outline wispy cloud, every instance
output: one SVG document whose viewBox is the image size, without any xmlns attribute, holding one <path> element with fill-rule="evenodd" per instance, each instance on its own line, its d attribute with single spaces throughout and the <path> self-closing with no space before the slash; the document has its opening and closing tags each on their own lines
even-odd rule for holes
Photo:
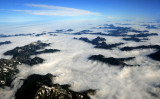
<svg viewBox="0 0 160 99">
<path fill-rule="evenodd" d="M 113 19 L 113 17 L 111 16 L 107 16 L 108 19 Z"/>
<path fill-rule="evenodd" d="M 100 13 L 90 11 L 86 10 L 71 8 L 66 7 L 54 6 L 48 5 L 34 4 L 28 4 L 25 6 L 40 8 L 43 10 L 12 10 L 15 11 L 19 11 L 28 13 L 34 15 L 40 15 L 55 16 L 87 16 L 89 15 L 100 16 Z"/>
</svg>

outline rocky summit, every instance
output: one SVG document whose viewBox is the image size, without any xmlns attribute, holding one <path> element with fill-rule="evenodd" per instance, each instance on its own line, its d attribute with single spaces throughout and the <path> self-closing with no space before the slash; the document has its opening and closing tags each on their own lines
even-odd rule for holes
<svg viewBox="0 0 160 99">
<path fill-rule="evenodd" d="M 15 96 L 16 96 L 16 99 L 90 99 L 89 94 L 92 95 L 95 93 L 95 90 L 89 90 L 80 92 L 76 92 L 69 89 L 69 85 L 61 85 L 52 83 L 52 77 L 56 77 L 50 74 L 43 75 L 33 74 L 34 75 L 30 75 L 27 79 L 25 79 L 23 84 L 21 88 L 19 89 L 18 90 Z"/>
<path fill-rule="evenodd" d="M 107 44 L 105 41 L 107 40 L 105 38 L 101 37 L 98 36 L 98 37 L 92 40 L 87 39 L 89 38 L 83 37 L 79 38 L 79 40 L 81 40 L 85 42 L 90 43 L 93 45 L 95 45 L 94 48 L 107 49 L 113 50 L 111 49 L 114 48 L 124 44 L 125 43 L 119 43 L 111 44 Z M 78 38 L 73 38 L 76 39 Z"/>
<path fill-rule="evenodd" d="M 47 43 L 43 43 L 40 41 L 38 41 L 21 47 L 17 47 L 11 50 L 5 52 L 4 55 L 10 55 L 13 57 L 10 59 L 0 59 L 0 87 L 9 86 L 10 86 L 13 80 L 15 75 L 17 74 L 19 70 L 17 69 L 17 65 L 26 64 L 30 66 L 32 66 L 38 64 L 43 63 L 44 59 L 43 59 L 39 57 L 37 57 L 31 58 L 31 55 L 35 55 L 47 53 L 53 53 L 58 52 L 61 50 L 53 49 L 44 49 L 45 47 L 49 46 L 51 44 Z M 41 49 L 45 50 L 39 51 L 37 51 Z"/>
<path fill-rule="evenodd" d="M 14 77 L 18 72 L 20 70 L 17 69 L 17 65 L 18 65 L 22 64 L 18 61 L 16 60 L 11 59 L 13 60 L 4 59 L 0 59 L 0 87 L 2 87 L 2 88 L 6 86 L 10 86 L 12 81 L 13 81 Z"/>
<path fill-rule="evenodd" d="M 122 66 L 120 67 L 129 66 L 134 66 L 132 65 L 127 64 L 123 61 L 128 61 L 134 59 L 135 57 L 122 58 L 118 58 L 110 57 L 106 58 L 102 55 L 101 54 L 97 55 L 93 55 L 88 58 L 89 60 L 98 61 L 108 64 L 116 66 Z"/>
<path fill-rule="evenodd" d="M 31 55 L 35 55 L 47 53 L 52 53 L 60 51 L 61 50 L 53 49 L 44 49 L 46 47 L 50 45 L 50 43 L 42 43 L 41 41 L 37 41 L 37 42 L 32 43 L 28 45 L 21 47 L 17 47 L 4 53 L 4 55 L 10 55 L 14 56 L 11 58 L 14 59 L 22 63 L 26 64 L 31 65 L 31 66 L 36 64 L 41 63 L 44 61 L 43 59 L 39 57 L 31 58 Z M 41 50 L 39 49 L 43 49 L 45 50 L 39 51 L 37 50 Z"/>
</svg>

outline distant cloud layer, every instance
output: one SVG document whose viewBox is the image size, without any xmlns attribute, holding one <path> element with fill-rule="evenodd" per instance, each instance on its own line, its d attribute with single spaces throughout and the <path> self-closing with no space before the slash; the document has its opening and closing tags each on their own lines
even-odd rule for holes
<svg viewBox="0 0 160 99">
<path fill-rule="evenodd" d="M 72 8 L 65 7 L 55 6 L 46 5 L 36 4 L 28 4 L 25 6 L 40 8 L 43 10 L 12 10 L 15 11 L 20 11 L 28 13 L 34 15 L 40 15 L 55 16 L 87 16 L 89 15 L 100 16 L 100 13 L 88 11 L 89 10 L 84 10 Z"/>
</svg>

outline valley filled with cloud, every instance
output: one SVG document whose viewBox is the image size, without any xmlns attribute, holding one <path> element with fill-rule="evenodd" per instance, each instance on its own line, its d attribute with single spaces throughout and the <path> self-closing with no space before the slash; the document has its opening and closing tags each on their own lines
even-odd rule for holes
<svg viewBox="0 0 160 99">
<path fill-rule="evenodd" d="M 78 23 L 74 23 L 66 28 L 56 29 L 58 30 L 53 29 L 49 31 L 43 31 L 35 33 L 30 32 L 22 34 L 0 34 L 0 62 L 1 66 L 0 71 L 1 76 L 0 85 L 0 98 L 7 99 L 37 98 L 44 97 L 49 98 L 57 97 L 55 98 L 66 97 L 71 98 L 75 97 L 79 99 L 86 99 L 90 98 L 95 99 L 158 99 L 160 98 L 160 71 L 159 66 L 160 60 L 159 56 L 160 46 L 159 32 L 160 28 L 158 23 L 122 22 L 116 23 L 118 22 L 89 23 L 85 23 L 85 28 L 83 28 L 84 24 Z M 146 28 L 151 25 L 158 28 Z M 46 26 L 45 29 L 51 28 Z"/>
<path fill-rule="evenodd" d="M 160 99 L 160 21 L 159 0 L 1 0 L 0 3 L 0 99 Z"/>
</svg>

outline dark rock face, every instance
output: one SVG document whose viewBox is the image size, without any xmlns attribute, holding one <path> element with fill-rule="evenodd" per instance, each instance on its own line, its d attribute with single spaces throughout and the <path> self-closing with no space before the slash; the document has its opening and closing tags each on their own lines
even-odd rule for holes
<svg viewBox="0 0 160 99">
<path fill-rule="evenodd" d="M 48 32 L 48 34 L 51 34 L 56 32 Z"/>
<path fill-rule="evenodd" d="M 104 42 L 103 42 L 99 44 L 94 47 L 96 48 L 109 49 L 111 49 L 124 44 L 125 43 L 121 43 L 111 44 L 107 44 Z"/>
<path fill-rule="evenodd" d="M 52 83 L 52 77 L 55 77 L 50 74 L 44 75 L 33 74 L 26 79 L 24 81 L 23 85 L 17 91 L 15 95 L 16 99 L 89 99 L 91 98 L 87 95 L 90 94 L 94 94 L 95 92 L 95 90 L 89 90 L 81 92 L 76 92 L 69 89 L 69 85 L 61 85 Z M 14 56 L 9 60 L 5 59 L 0 59 L 0 87 L 9 86 L 11 86 L 12 81 L 16 78 L 13 77 L 19 72 L 17 68 L 17 65 L 19 65 L 22 63 L 27 64 L 32 66 L 33 65 L 41 63 L 44 61 L 42 58 L 37 57 L 31 58 L 31 55 L 34 55 L 46 53 L 52 53 L 60 51 L 61 50 L 53 49 L 43 49 L 51 44 L 47 43 L 43 43 L 40 41 L 38 41 L 22 47 L 17 47 L 12 50 L 5 52 L 4 55 L 10 55 Z M 40 50 L 42 51 L 37 51 Z"/>
<path fill-rule="evenodd" d="M 96 46 L 94 47 L 96 48 L 107 49 L 111 49 L 118 46 L 122 45 L 123 43 L 110 44 L 106 44 L 105 40 L 106 42 L 106 39 L 98 36 L 98 37 L 92 40 L 87 39 L 89 38 L 83 37 L 79 38 L 79 40 L 81 40 L 85 42 L 90 43 Z M 73 38 L 76 39 L 78 38 Z"/>
<path fill-rule="evenodd" d="M 30 33 L 26 34 L 21 34 L 9 35 L 0 34 L 0 38 L 12 37 L 21 36 L 31 36 L 35 34 L 36 33 Z"/>
<path fill-rule="evenodd" d="M 50 87 L 43 85 L 36 93 L 34 97 L 34 99 L 89 99 L 91 98 L 87 95 L 90 94 L 88 95 L 93 95 L 95 94 L 95 90 L 89 90 L 81 92 L 75 92 L 69 89 L 68 86 L 69 85 L 63 85 L 55 84 L 51 87 Z"/>
<path fill-rule="evenodd" d="M 15 74 L 19 73 L 18 72 L 18 70 L 16 66 L 21 63 L 17 62 L 19 61 L 14 60 L 0 59 L 0 87 L 4 88 L 2 87 L 6 86 L 10 86 L 12 81 L 13 81 L 14 78 L 13 78 Z"/>
<path fill-rule="evenodd" d="M 106 40 L 106 39 L 98 36 L 98 37 L 92 40 L 91 43 L 95 45 L 97 45 L 101 43 L 101 42 L 105 42 Z"/>
<path fill-rule="evenodd" d="M 22 60 L 21 63 L 27 64 L 31 66 L 38 64 L 43 63 L 44 60 L 43 59 L 38 57 L 33 57 L 35 58 L 31 59 Z"/>
<path fill-rule="evenodd" d="M 100 32 L 94 33 L 82 32 L 78 32 L 76 33 L 71 33 L 69 34 L 78 35 L 86 34 L 95 35 L 107 36 L 111 36 L 105 33 Z"/>
<path fill-rule="evenodd" d="M 123 38 L 123 40 L 128 41 L 129 41 L 142 42 L 146 41 L 147 40 L 149 39 L 147 38 L 143 38 L 143 39 L 132 37 L 130 38 Z"/>
<path fill-rule="evenodd" d="M 60 33 L 69 34 L 64 32 L 70 32 L 75 31 L 73 29 L 69 29 L 65 30 L 61 29 L 59 30 L 54 31 L 56 32 L 50 32 L 46 33 L 51 35 L 49 36 L 54 36 L 54 33 Z"/>
<path fill-rule="evenodd" d="M 101 26 L 97 28 L 95 27 L 91 29 L 106 29 L 105 31 L 109 32 L 108 33 L 104 33 L 100 32 L 93 33 L 93 31 L 89 30 L 83 30 L 79 32 L 75 33 L 65 33 L 63 34 L 76 35 L 82 35 L 87 34 L 91 35 L 106 36 L 122 37 L 126 37 L 122 39 L 126 41 L 128 41 L 143 42 L 149 40 L 147 37 L 152 36 L 158 36 L 158 34 L 156 33 L 149 33 L 149 31 L 148 30 L 144 30 L 144 31 L 134 29 L 130 27 L 125 27 L 115 26 L 112 24 L 105 24 L 103 27 Z M 136 34 L 130 35 L 126 33 L 131 32 L 137 33 Z M 108 49 L 107 47 L 103 47 L 104 49 Z M 108 29 L 112 29 L 113 30 L 108 30 Z"/>
<path fill-rule="evenodd" d="M 120 36 L 125 37 L 135 38 L 138 37 L 143 37 L 154 36 L 158 36 L 158 34 L 156 33 L 149 33 L 149 31 L 145 31 L 133 30 L 124 30 L 126 31 L 118 30 L 112 30 L 108 32 L 110 33 L 106 35 L 109 36 L 111 36 L 122 37 Z M 138 34 L 129 35 L 126 33 L 131 32 L 137 33 Z"/>
<path fill-rule="evenodd" d="M 146 30 L 142 31 L 134 29 L 130 27 L 125 27 L 115 26 L 112 24 L 106 24 L 102 27 L 98 27 L 97 29 L 114 29 L 112 30 L 107 31 L 109 32 L 109 33 L 114 35 L 115 36 L 120 36 L 121 34 L 125 34 L 129 32 L 140 33 L 140 34 L 142 33 L 146 33 L 150 32 Z M 126 23 L 126 25 L 127 25 L 127 24 Z"/>
<path fill-rule="evenodd" d="M 157 49 L 158 51 L 149 55 L 146 55 L 149 57 L 154 60 L 160 61 L 160 45 L 147 45 L 149 46 L 142 45 L 144 46 L 130 47 L 124 47 L 119 50 L 124 51 L 129 51 L 137 49 Z"/>
<path fill-rule="evenodd" d="M 104 36 L 109 36 L 122 37 L 128 37 L 132 38 L 143 37 L 154 36 L 158 36 L 158 34 L 156 33 L 143 33 L 131 35 L 126 34 L 122 33 L 115 33 L 117 32 L 113 33 L 107 34 Z"/>
<path fill-rule="evenodd" d="M 36 55 L 46 53 L 54 53 L 59 51 L 61 50 L 53 49 L 43 49 L 45 48 L 45 47 L 51 45 L 47 43 L 42 43 L 41 41 L 37 41 L 37 42 L 32 43 L 28 45 L 21 47 L 17 47 L 12 50 L 10 50 L 4 53 L 4 55 L 11 55 L 13 56 L 10 60 L 6 59 L 0 59 L 0 87 L 9 86 L 10 86 L 10 85 L 14 78 L 13 78 L 18 72 L 17 65 L 23 64 L 21 63 L 27 64 L 31 66 L 41 63 L 43 63 L 44 59 L 43 59 L 39 57 L 37 57 L 31 58 L 31 55 Z M 39 51 L 37 50 L 41 50 L 41 49 L 45 50 Z"/>
<path fill-rule="evenodd" d="M 56 30 L 56 33 L 60 33 L 65 31 L 62 29 L 60 30 Z"/>
<path fill-rule="evenodd" d="M 108 32 L 112 33 L 126 33 L 130 32 L 141 33 L 150 32 L 146 30 L 142 31 L 134 29 L 130 27 L 125 27 L 115 26 L 112 24 L 108 25 L 110 24 L 105 24 L 104 27 L 105 25 L 105 29 L 115 29 Z M 99 27 L 99 29 L 103 29 L 103 27 Z M 120 24 L 123 25 L 128 25 L 126 24 Z M 130 25 L 130 24 L 129 23 L 129 25 Z M 118 32 L 116 32 L 116 31 L 117 31 Z"/>
<path fill-rule="evenodd" d="M 46 33 L 42 33 L 34 35 L 37 37 L 42 36 L 48 34 Z"/>
<path fill-rule="evenodd" d="M 28 45 L 21 47 L 17 47 L 12 50 L 5 52 L 4 55 L 13 55 L 13 59 L 14 58 L 18 56 L 22 56 L 23 54 L 28 55 L 34 55 L 36 52 L 36 50 L 39 50 L 50 45 L 51 44 L 42 43 L 41 41 L 37 41 L 37 42 L 32 43 Z"/>
<path fill-rule="evenodd" d="M 87 34 L 91 35 L 106 36 L 122 37 L 130 37 L 128 38 L 124 38 L 124 40 L 128 41 L 132 41 L 139 42 L 148 40 L 148 38 L 146 37 L 153 36 L 158 36 L 158 34 L 156 33 L 149 33 L 149 32 L 148 30 L 144 30 L 144 31 L 134 29 L 130 27 L 125 27 L 115 26 L 112 24 L 105 24 L 104 26 L 96 27 L 98 28 L 94 27 L 91 29 L 106 29 L 104 30 L 108 32 L 109 33 L 95 32 L 94 34 L 92 30 L 83 30 L 79 32 L 73 33 L 65 33 L 63 34 L 76 35 L 82 35 Z M 133 32 L 137 34 L 130 35 L 126 34 L 129 32 Z M 143 37 L 143 39 L 142 39 L 138 37 Z M 55 33 L 59 33 L 59 32 L 53 32 Z M 108 29 L 112 29 L 113 30 L 108 30 Z M 60 34 L 61 33 L 63 32 L 60 32 Z"/>
<path fill-rule="evenodd" d="M 88 30 L 83 30 L 82 31 L 75 33 L 72 34 L 76 35 L 87 34 L 91 34 L 89 33 L 94 31 Z"/>
<path fill-rule="evenodd" d="M 112 24 L 106 24 L 102 27 L 98 27 L 98 29 L 112 29 L 117 30 L 122 33 L 126 33 L 133 28 L 129 27 L 125 27 L 115 26 Z"/>
<path fill-rule="evenodd" d="M 30 76 L 25 80 L 24 79 L 24 84 L 22 85 L 20 89 L 18 89 L 18 90 L 15 96 L 16 96 L 16 99 L 33 99 L 34 95 L 35 95 L 37 90 L 43 85 L 46 85 L 51 86 L 52 84 L 52 78 L 51 80 L 52 75 L 50 74 L 48 74 L 44 76 L 36 74 L 34 74 Z"/>
<path fill-rule="evenodd" d="M 92 43 L 91 42 L 88 38 L 84 37 L 82 37 L 78 39 L 88 43 Z"/>
<path fill-rule="evenodd" d="M 48 53 L 53 53 L 61 51 L 57 49 L 43 49 L 45 50 L 35 52 L 35 55 L 39 54 Z"/>
<path fill-rule="evenodd" d="M 29 57 L 32 55 L 36 55 L 46 53 L 52 53 L 60 51 L 61 50 L 53 49 L 47 49 L 40 51 L 36 51 L 42 49 L 50 45 L 49 43 L 42 43 L 41 41 L 37 41 L 37 42 L 32 43 L 28 45 L 21 47 L 17 47 L 12 50 L 5 52 L 4 55 L 13 55 L 12 59 L 14 59 L 22 63 L 24 63 L 32 66 L 33 65 L 40 63 L 42 63 L 44 60 L 38 57 L 36 57 L 32 59 Z"/>
<path fill-rule="evenodd" d="M 155 26 L 157 25 L 153 25 L 145 24 L 140 26 L 144 26 L 148 29 L 159 29 Z"/>
<path fill-rule="evenodd" d="M 131 47 L 124 47 L 119 50 L 124 51 L 129 51 L 137 49 L 160 49 L 160 46 L 158 45 L 146 45 L 148 46 L 142 45 L 144 46 Z"/>
<path fill-rule="evenodd" d="M 68 32 L 75 31 L 72 29 L 67 29 L 69 30 L 65 30 Z"/>
<path fill-rule="evenodd" d="M 65 85 L 53 84 L 52 82 L 52 78 L 53 76 L 51 74 L 43 75 L 34 74 L 28 77 L 28 78 L 24 80 L 24 83 L 20 89 L 18 89 L 18 90 L 15 96 L 16 96 L 16 99 L 89 99 L 91 98 L 87 95 L 90 94 L 94 94 L 95 92 L 94 90 L 90 90 L 82 92 L 75 92 L 69 89 L 69 85 Z"/>
<path fill-rule="evenodd" d="M 114 65 L 119 66 L 119 65 L 123 67 L 124 66 L 132 66 L 134 65 L 129 65 L 123 62 L 126 61 L 131 60 L 135 58 L 135 57 L 121 58 L 114 58 L 112 57 L 106 58 L 102 55 L 100 54 L 98 55 L 93 55 L 87 59 L 90 59 L 88 60 L 99 61 L 107 64 Z"/>
<path fill-rule="evenodd" d="M 3 42 L 0 42 L 0 46 L 6 44 L 11 44 L 11 41 L 7 41 Z"/>
<path fill-rule="evenodd" d="M 110 33 L 115 34 L 117 33 L 118 34 L 127 33 L 131 31 L 131 28 L 129 27 L 115 27 L 114 29 L 113 27 L 114 30 L 107 31 Z M 110 29 L 111 29 L 113 28 L 109 28 Z"/>
<path fill-rule="evenodd" d="M 48 34 L 51 36 L 57 36 L 59 35 L 53 34 Z"/>
<path fill-rule="evenodd" d="M 160 50 L 158 50 L 158 51 L 147 56 L 153 59 L 154 60 L 160 61 Z"/>
<path fill-rule="evenodd" d="M 149 94 L 154 97 L 159 98 L 159 95 L 156 94 L 150 91 L 148 91 L 148 95 Z"/>
<path fill-rule="evenodd" d="M 154 36 L 158 36 L 158 34 L 156 33 L 141 33 L 139 34 L 129 35 L 127 36 L 134 37 L 143 37 Z"/>
</svg>

